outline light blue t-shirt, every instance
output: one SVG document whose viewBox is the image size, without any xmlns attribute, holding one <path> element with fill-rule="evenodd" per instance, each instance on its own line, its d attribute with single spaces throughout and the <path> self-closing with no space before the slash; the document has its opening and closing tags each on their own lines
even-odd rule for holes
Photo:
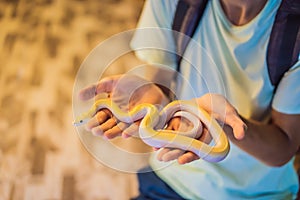
<svg viewBox="0 0 300 200">
<path fill-rule="evenodd" d="M 284 75 L 275 93 L 269 78 L 266 62 L 266 51 L 272 26 L 275 18 L 276 12 L 280 4 L 280 0 L 267 1 L 263 9 L 255 18 L 245 25 L 241 26 L 235 26 L 228 21 L 218 0 L 211 0 L 208 4 L 200 23 L 194 35 L 185 52 L 181 68 L 182 77 L 178 80 L 177 91 L 179 99 L 189 99 L 201 96 L 209 92 L 222 94 L 231 102 L 242 116 L 248 119 L 267 122 L 270 117 L 271 107 L 277 111 L 289 114 L 300 114 L 300 65 L 299 61 Z M 292 160 L 282 167 L 269 167 L 232 144 L 230 152 L 224 160 L 218 163 L 211 163 L 201 160 L 179 166 L 177 162 L 169 163 L 159 162 L 154 156 L 151 160 L 151 166 L 155 169 L 158 176 L 166 182 L 183 197 L 189 199 L 293 199 L 298 191 L 298 180 L 294 169 Z M 131 44 L 139 58 L 150 63 L 156 63 L 175 68 L 175 54 L 176 50 L 173 35 L 171 28 L 176 7 L 178 1 L 170 0 L 147 0 L 138 27 Z"/>
</svg>

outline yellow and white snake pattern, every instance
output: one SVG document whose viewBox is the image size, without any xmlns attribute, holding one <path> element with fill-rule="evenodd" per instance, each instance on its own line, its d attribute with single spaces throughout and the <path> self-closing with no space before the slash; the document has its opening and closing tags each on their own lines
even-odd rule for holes
<svg viewBox="0 0 300 200">
<path fill-rule="evenodd" d="M 177 148 L 184 150 L 193 152 L 204 160 L 211 162 L 218 162 L 224 159 L 227 155 L 229 151 L 229 143 L 227 137 L 222 129 L 215 119 L 211 117 L 208 113 L 195 104 L 194 104 L 189 101 L 174 101 L 165 106 L 161 111 L 158 111 L 157 107 L 151 104 L 144 103 L 138 105 L 128 112 L 125 112 L 109 99 L 100 99 L 95 102 L 89 111 L 76 118 L 73 123 L 76 127 L 82 125 L 90 119 L 100 110 L 105 108 L 110 110 L 117 119 L 126 123 L 133 123 L 134 121 L 141 120 L 139 127 L 139 137 L 147 144 L 153 147 L 160 148 L 166 147 Z M 192 123 L 194 128 L 187 132 L 182 132 L 170 130 L 164 130 L 164 128 L 168 122 L 175 115 L 187 118 Z M 213 139 L 212 144 L 214 145 L 209 145 L 199 140 L 196 139 L 200 137 L 199 129 L 202 133 L 202 123 L 207 128 Z"/>
</svg>

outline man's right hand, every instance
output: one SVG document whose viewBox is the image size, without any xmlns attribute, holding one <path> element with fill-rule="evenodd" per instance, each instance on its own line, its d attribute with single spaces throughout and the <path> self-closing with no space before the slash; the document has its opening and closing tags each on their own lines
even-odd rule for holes
<svg viewBox="0 0 300 200">
<path fill-rule="evenodd" d="M 123 110 L 126 111 L 130 110 L 139 104 L 144 103 L 150 103 L 162 107 L 169 102 L 167 98 L 159 87 L 153 83 L 146 80 L 136 75 L 131 75 L 126 74 L 122 75 L 119 75 L 107 77 L 101 80 L 97 83 L 87 87 L 87 88 L 81 90 L 78 97 L 82 100 L 88 100 L 92 98 L 97 98 L 97 95 L 103 93 L 107 93 L 108 97 L 115 103 Z M 101 109 L 86 125 L 86 129 L 92 133 L 97 136 L 103 136 L 104 138 L 111 139 L 118 136 L 122 136 L 126 138 L 137 133 L 139 121 L 131 124 L 127 124 L 123 122 L 119 122 L 108 109 Z"/>
</svg>

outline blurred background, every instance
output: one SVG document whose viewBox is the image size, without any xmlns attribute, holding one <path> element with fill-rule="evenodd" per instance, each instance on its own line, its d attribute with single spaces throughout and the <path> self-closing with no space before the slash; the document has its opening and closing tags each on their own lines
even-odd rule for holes
<svg viewBox="0 0 300 200">
<path fill-rule="evenodd" d="M 138 187 L 135 174 L 120 172 L 102 164 L 89 154 L 82 144 L 72 124 L 72 91 L 77 71 L 84 59 L 97 44 L 115 34 L 135 27 L 143 5 L 144 0 L 0 0 L 0 127 L 0 200 L 93 200 L 128 199 L 136 195 Z M 129 59 L 115 63 L 117 67 L 110 68 L 108 74 L 115 74 L 120 73 L 128 69 L 132 63 Z"/>
</svg>

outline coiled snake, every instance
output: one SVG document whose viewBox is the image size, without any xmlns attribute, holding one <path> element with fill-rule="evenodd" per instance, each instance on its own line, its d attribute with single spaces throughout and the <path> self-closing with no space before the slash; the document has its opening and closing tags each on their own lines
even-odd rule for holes
<svg viewBox="0 0 300 200">
<path fill-rule="evenodd" d="M 109 99 L 101 99 L 96 101 L 89 111 L 76 118 L 73 123 L 76 127 L 84 124 L 100 110 L 104 108 L 109 109 L 118 120 L 127 123 L 133 123 L 133 122 L 141 119 L 141 122 L 139 126 L 139 136 L 145 143 L 153 147 L 160 148 L 165 147 L 178 148 L 183 150 L 190 151 L 194 153 L 204 160 L 211 162 L 218 162 L 222 160 L 227 156 L 229 149 L 229 142 L 223 130 L 214 118 L 213 118 L 205 111 L 189 101 L 173 101 L 167 105 L 159 112 L 156 106 L 146 103 L 140 104 L 138 105 L 128 112 L 125 112 Z M 166 124 L 175 115 L 187 118 L 193 125 L 192 130 L 183 133 L 171 130 L 164 130 Z M 213 146 L 196 139 L 200 137 L 202 130 L 202 123 L 204 124 L 210 133 L 213 139 Z"/>
</svg>

